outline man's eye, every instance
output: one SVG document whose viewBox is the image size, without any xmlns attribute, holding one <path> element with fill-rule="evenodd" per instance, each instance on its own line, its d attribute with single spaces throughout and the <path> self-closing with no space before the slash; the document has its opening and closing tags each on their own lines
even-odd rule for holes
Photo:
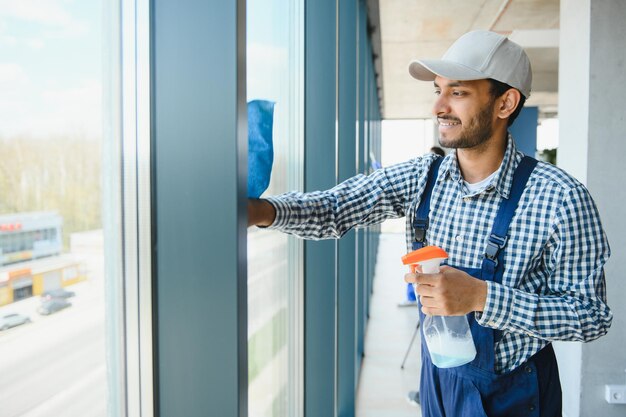
<svg viewBox="0 0 626 417">
<path fill-rule="evenodd" d="M 453 91 L 452 94 L 454 96 L 461 96 L 465 95 L 465 92 L 461 91 Z"/>
<path fill-rule="evenodd" d="M 441 93 L 441 91 L 437 90 L 435 90 L 434 93 L 436 95 L 440 95 Z"/>
</svg>

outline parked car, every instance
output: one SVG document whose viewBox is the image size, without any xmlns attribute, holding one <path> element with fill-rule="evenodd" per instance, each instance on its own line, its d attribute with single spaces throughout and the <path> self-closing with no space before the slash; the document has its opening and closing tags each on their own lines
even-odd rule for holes
<svg viewBox="0 0 626 417">
<path fill-rule="evenodd" d="M 63 288 L 60 288 L 52 290 L 46 291 L 41 294 L 42 299 L 49 300 L 47 299 L 58 298 L 64 298 L 64 299 L 73 297 L 75 296 L 75 292 L 67 290 Z"/>
<path fill-rule="evenodd" d="M 0 316 L 0 330 L 6 330 L 13 327 L 27 323 L 30 323 L 31 321 L 29 317 L 25 315 L 16 313 L 8 313 Z"/>
<path fill-rule="evenodd" d="M 72 304 L 63 298 L 50 298 L 52 299 L 43 300 L 41 304 L 37 309 L 38 313 L 44 315 L 48 315 L 56 312 L 63 309 L 71 306 Z"/>
</svg>

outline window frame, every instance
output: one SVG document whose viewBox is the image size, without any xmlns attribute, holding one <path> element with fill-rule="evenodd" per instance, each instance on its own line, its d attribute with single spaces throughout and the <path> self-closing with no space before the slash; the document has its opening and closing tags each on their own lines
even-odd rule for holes
<svg viewBox="0 0 626 417">
<path fill-rule="evenodd" d="M 107 65 L 104 75 L 104 94 L 103 193 L 106 204 L 103 211 L 105 263 L 106 334 L 109 402 L 107 408 L 110 415 L 146 417 L 154 416 L 154 349 L 152 287 L 151 179 L 150 94 L 150 0 L 117 1 L 104 3 L 104 61 Z"/>
</svg>

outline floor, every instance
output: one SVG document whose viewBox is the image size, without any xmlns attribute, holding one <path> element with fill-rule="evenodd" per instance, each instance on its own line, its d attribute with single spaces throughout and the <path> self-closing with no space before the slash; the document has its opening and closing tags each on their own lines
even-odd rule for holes
<svg viewBox="0 0 626 417">
<path fill-rule="evenodd" d="M 419 407 L 411 405 L 407 400 L 408 391 L 417 389 L 420 366 L 419 334 L 412 345 L 403 370 L 401 365 L 416 327 L 418 311 L 416 306 L 398 307 L 398 303 L 404 299 L 406 285 L 403 280 L 406 269 L 399 260 L 406 251 L 403 233 L 381 233 L 368 326 L 365 338 L 365 352 L 357 394 L 356 417 L 411 417 L 422 416 Z"/>
</svg>

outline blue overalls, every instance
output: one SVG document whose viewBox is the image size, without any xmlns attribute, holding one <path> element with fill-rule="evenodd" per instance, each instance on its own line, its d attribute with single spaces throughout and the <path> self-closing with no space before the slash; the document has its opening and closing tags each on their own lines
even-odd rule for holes
<svg viewBox="0 0 626 417">
<path fill-rule="evenodd" d="M 501 337 L 501 331 L 481 326 L 475 320 L 473 312 L 467 315 L 477 352 L 475 359 L 470 363 L 459 367 L 440 369 L 433 365 L 422 332 L 422 361 L 420 391 L 420 398 L 423 417 L 546 417 L 561 416 L 562 396 L 556 360 L 552 346 L 549 344 L 523 364 L 512 371 L 504 374 L 496 374 L 494 370 L 495 344 Z M 479 279 L 501 283 L 503 274 L 503 249 L 507 242 L 507 232 L 525 185 L 537 161 L 526 156 L 521 161 L 515 173 L 509 199 L 503 199 L 494 222 L 481 268 L 458 268 Z M 432 192 L 442 158 L 438 158 L 431 166 L 425 191 L 414 218 L 413 225 L 415 232 L 414 250 L 424 247 Z M 425 316 L 421 311 L 421 302 L 419 312 L 422 323 Z"/>
</svg>

